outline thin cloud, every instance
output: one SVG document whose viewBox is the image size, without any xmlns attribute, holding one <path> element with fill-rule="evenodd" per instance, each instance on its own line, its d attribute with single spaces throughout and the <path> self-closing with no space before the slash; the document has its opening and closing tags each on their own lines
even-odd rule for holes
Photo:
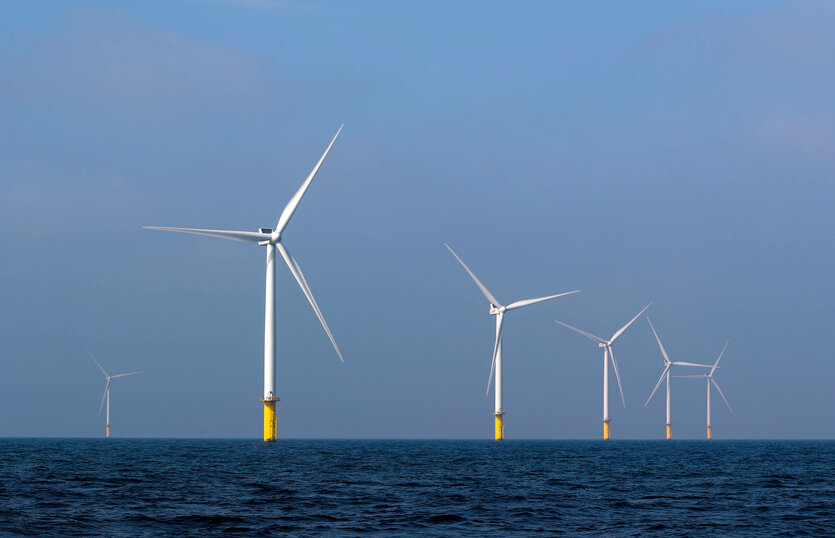
<svg viewBox="0 0 835 538">
<path fill-rule="evenodd" d="M 271 10 L 279 8 L 296 8 L 301 7 L 299 4 L 295 3 L 276 0 L 201 0 L 219 4 L 223 4 L 227 5 L 259 10 Z"/>
<path fill-rule="evenodd" d="M 86 11 L 76 15 L 65 31 L 51 39 L 33 43 L 26 55 L 4 65 L 5 76 L 0 84 L 0 94 L 8 104 L 47 106 L 63 105 L 128 106 L 148 107 L 219 104 L 247 98 L 270 82 L 258 60 L 251 55 L 215 44 L 199 42 L 176 33 L 142 26 L 125 15 L 111 12 Z"/>
<path fill-rule="evenodd" d="M 772 151 L 791 153 L 796 153 L 809 157 L 826 159 L 835 155 L 835 123 L 828 117 L 807 115 L 796 112 L 779 112 L 764 117 L 751 127 L 750 134 L 756 142 Z"/>
<path fill-rule="evenodd" d="M 831 30 L 835 22 L 835 7 L 828 3 L 814 3 L 805 5 L 789 4 L 772 7 L 766 7 L 741 15 L 729 15 L 723 14 L 707 16 L 698 21 L 684 23 L 671 29 L 649 35 L 634 49 L 636 56 L 651 60 L 667 57 L 679 61 L 681 51 L 699 52 L 709 57 L 716 69 L 730 67 L 757 70 L 766 69 L 783 69 L 809 72 L 821 70 L 832 71 L 833 65 L 831 59 L 835 51 L 835 35 Z"/>
</svg>

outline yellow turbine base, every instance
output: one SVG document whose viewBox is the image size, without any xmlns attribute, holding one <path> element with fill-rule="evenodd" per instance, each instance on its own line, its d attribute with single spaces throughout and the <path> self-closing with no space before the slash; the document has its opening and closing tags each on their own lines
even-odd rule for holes
<svg viewBox="0 0 835 538">
<path fill-rule="evenodd" d="M 709 439 L 713 438 L 712 437 L 711 428 L 710 426 L 707 426 L 707 434 L 706 438 Z"/>
<path fill-rule="evenodd" d="M 495 441 L 499 441 L 503 440 L 503 413 L 495 413 Z"/>
<path fill-rule="evenodd" d="M 607 441 L 610 437 L 610 429 L 609 420 L 607 419 L 602 422 L 604 422 L 603 439 Z"/>
<path fill-rule="evenodd" d="M 108 424 L 106 427 L 106 438 L 109 438 L 110 436 L 110 427 Z"/>
<path fill-rule="evenodd" d="M 277 435 L 277 419 L 275 407 L 277 399 L 270 400 L 264 400 L 264 423 L 263 440 L 266 442 L 276 441 Z"/>
<path fill-rule="evenodd" d="M 671 424 L 667 424 L 666 427 L 666 439 L 670 439 L 672 438 L 671 429 Z"/>
</svg>

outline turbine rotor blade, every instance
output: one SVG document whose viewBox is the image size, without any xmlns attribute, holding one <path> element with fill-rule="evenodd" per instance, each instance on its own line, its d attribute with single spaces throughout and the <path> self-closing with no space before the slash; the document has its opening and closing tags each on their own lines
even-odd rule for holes
<svg viewBox="0 0 835 538">
<path fill-rule="evenodd" d="M 144 229 L 185 233 L 215 237 L 245 242 L 257 243 L 264 241 L 269 241 L 271 236 L 268 234 L 257 232 L 206 229 L 181 228 L 177 227 L 143 226 Z"/>
<path fill-rule="evenodd" d="M 645 408 L 651 399 L 652 398 L 663 381 L 665 376 L 670 368 L 670 364 L 668 363 L 662 373 L 658 381 L 648 399 L 644 405 Z"/>
<path fill-rule="evenodd" d="M 729 403 L 718 384 L 713 378 L 710 378 L 710 380 L 715 387 L 726 404 L 731 412 L 733 412 L 733 410 Z"/>
<path fill-rule="evenodd" d="M 719 355 L 711 370 L 709 375 L 713 376 L 712 375 L 717 367 L 718 367 L 718 364 L 722 357 L 729 343 L 729 341 L 728 340 Z"/>
<path fill-rule="evenodd" d="M 502 340 L 503 326 L 503 314 L 499 319 L 496 338 L 494 345 L 490 374 L 489 373 L 488 383 L 485 395 L 489 395 L 489 390 L 490 390 L 494 374 L 496 362 L 498 351 L 501 345 Z"/>
<path fill-rule="evenodd" d="M 637 318 L 647 310 L 652 303 L 650 303 L 641 311 L 634 317 L 625 325 L 615 333 L 608 341 L 613 342 L 637 319 Z"/>
<path fill-rule="evenodd" d="M 85 351 L 89 354 L 94 361 L 98 367 L 106 377 L 109 377 L 109 375 L 106 371 L 102 366 L 87 348 L 85 346 Z"/>
<path fill-rule="evenodd" d="M 532 299 L 524 300 L 515 302 L 507 306 L 506 309 L 509 310 L 519 308 L 544 301 L 580 292 L 582 290 L 575 290 L 573 291 L 567 292 L 549 296 Z"/>
<path fill-rule="evenodd" d="M 118 374 L 111 376 L 111 378 L 117 378 L 122 377 L 139 374 L 145 373 L 145 371 L 136 371 L 134 372 Z"/>
<path fill-rule="evenodd" d="M 612 363 L 615 374 L 619 389 L 622 400 L 623 407 L 625 408 L 625 399 L 619 374 L 619 370 L 617 362 L 614 356 L 612 346 L 608 346 L 609 355 Z"/>
<path fill-rule="evenodd" d="M 282 242 L 278 242 L 275 246 L 283 257 L 289 268 L 317 316 L 333 346 L 341 362 L 345 361 L 338 346 L 328 326 L 320 309 L 317 304 L 310 288 L 297 262 L 291 255 Z"/>
<path fill-rule="evenodd" d="M 345 124 L 342 124 L 323 154 L 297 192 L 292 197 L 284 209 L 280 217 L 276 226 L 276 233 L 280 235 L 289 222 L 319 169 L 335 142 Z"/>
<path fill-rule="evenodd" d="M 487 300 L 495 307 L 501 307 L 501 304 L 480 281 L 469 268 L 453 250 L 448 244 L 443 243 L 464 268 L 477 285 Z"/>
<path fill-rule="evenodd" d="M 655 329 L 651 322 L 650 318 L 646 317 L 646 318 L 649 323 L 653 333 L 654 334 L 662 354 L 664 358 L 666 363 L 670 363 L 671 362 L 663 345 Z"/>
<path fill-rule="evenodd" d="M 98 413 L 100 416 L 105 402 L 105 400 L 107 395 L 110 387 L 110 379 L 108 378 L 99 409 Z"/>
<path fill-rule="evenodd" d="M 705 374 L 700 374 L 702 375 L 679 375 L 673 376 L 671 377 L 678 378 L 693 378 L 704 379 L 709 377 L 709 376 Z"/>
<path fill-rule="evenodd" d="M 688 362 L 671 362 L 671 365 L 700 367 L 711 368 L 711 365 L 701 364 L 692 363 Z"/>
<path fill-rule="evenodd" d="M 586 332 L 562 322 L 555 320 L 553 320 L 557 323 L 572 330 L 581 334 L 594 341 L 605 345 L 609 343 L 606 340 Z"/>
</svg>

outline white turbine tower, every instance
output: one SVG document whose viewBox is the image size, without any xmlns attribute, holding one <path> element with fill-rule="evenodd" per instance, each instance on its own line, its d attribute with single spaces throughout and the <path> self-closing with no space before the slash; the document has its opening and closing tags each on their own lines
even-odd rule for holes
<svg viewBox="0 0 835 538">
<path fill-rule="evenodd" d="M 698 364 L 686 362 L 671 362 L 665 349 L 652 324 L 650 319 L 646 317 L 654 334 L 664 359 L 664 369 L 657 383 L 644 406 L 645 408 L 666 376 L 666 439 L 671 439 L 670 397 L 670 370 L 673 365 L 682 366 L 690 366 L 710 368 L 710 365 Z"/>
<path fill-rule="evenodd" d="M 299 265 L 289 252 L 283 242 L 282 234 L 322 164 L 342 130 L 343 124 L 338 130 L 322 156 L 301 186 L 287 204 L 280 216 L 275 229 L 260 228 L 258 232 L 144 226 L 147 229 L 188 233 L 222 238 L 251 243 L 266 247 L 265 335 L 264 340 L 264 390 L 263 394 L 264 410 L 264 441 L 276 441 L 277 423 L 275 405 L 278 400 L 275 385 L 275 251 L 279 251 L 309 302 L 324 329 L 340 360 L 344 362 L 341 352 L 331 332 L 304 276 Z"/>
<path fill-rule="evenodd" d="M 493 352 L 491 368 L 486 394 L 489 394 L 490 386 L 495 374 L 495 386 L 494 390 L 495 400 L 495 441 L 503 440 L 503 424 L 502 391 L 502 342 L 503 318 L 505 313 L 512 310 L 540 302 L 579 292 L 581 290 L 576 290 L 549 296 L 532 299 L 518 301 L 506 306 L 502 305 L 478 279 L 468 267 L 445 242 L 445 245 L 464 268 L 474 281 L 490 304 L 489 314 L 496 316 L 496 335 Z"/>
<path fill-rule="evenodd" d="M 607 340 L 591 334 L 559 321 L 555 320 L 555 322 L 576 332 L 596 342 L 601 349 L 602 347 L 604 352 L 603 359 L 604 372 L 603 381 L 603 420 L 604 426 L 603 439 L 607 440 L 610 436 L 609 402 L 608 398 L 609 388 L 608 357 L 610 357 L 611 361 L 616 377 L 624 408 L 625 408 L 625 400 L 619 375 L 619 371 L 617 363 L 613 353 L 612 344 L 635 320 L 649 308 L 650 303 L 627 323 L 613 334 L 611 338 Z"/>
<path fill-rule="evenodd" d="M 728 407 L 731 412 L 733 412 L 733 410 L 718 384 L 713 377 L 714 371 L 718 368 L 718 364 L 722 357 L 729 342 L 726 343 L 719 356 L 708 374 L 675 376 L 673 377 L 684 378 L 694 378 L 705 379 L 707 387 L 707 402 L 706 406 L 707 418 L 707 428 L 706 439 L 712 439 L 711 424 L 711 409 L 710 402 L 711 384 L 713 384 Z"/>
<path fill-rule="evenodd" d="M 106 385 L 100 405 L 99 412 L 100 416 L 106 400 L 106 437 L 110 438 L 110 396 L 111 380 L 117 378 L 144 373 L 143 371 L 139 371 L 112 375 L 109 375 L 88 349 L 84 348 L 91 357 L 106 378 Z"/>
</svg>

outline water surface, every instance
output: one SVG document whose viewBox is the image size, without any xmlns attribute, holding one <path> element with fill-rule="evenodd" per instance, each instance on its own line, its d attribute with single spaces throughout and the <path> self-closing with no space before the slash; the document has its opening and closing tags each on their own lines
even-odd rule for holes
<svg viewBox="0 0 835 538">
<path fill-rule="evenodd" d="M 436 441 L 284 440 L 271 444 L 248 440 L 1 439 L 0 444 L 0 534 L 141 536 L 229 534 L 264 535 L 295 535 L 376 533 L 387 535 L 464 535 L 553 533 L 619 535 L 694 535 L 717 534 L 752 535 L 803 534 L 819 536 L 835 534 L 835 441 L 503 441 Z"/>
</svg>

